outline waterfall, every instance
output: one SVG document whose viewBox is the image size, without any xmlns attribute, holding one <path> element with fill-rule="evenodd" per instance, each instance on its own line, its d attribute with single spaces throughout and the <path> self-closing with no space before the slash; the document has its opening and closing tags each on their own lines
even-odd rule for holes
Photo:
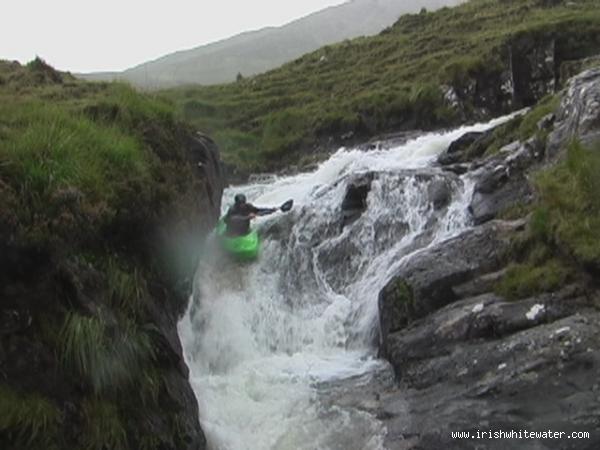
<svg viewBox="0 0 600 450">
<path fill-rule="evenodd" d="M 482 131 L 508 120 L 511 116 L 443 133 L 428 133 L 394 148 L 366 151 L 342 148 L 313 172 L 284 177 L 261 177 L 246 185 L 225 190 L 223 203 L 227 208 L 236 192 L 243 192 L 255 206 L 273 206 L 294 198 L 294 210 L 257 219 L 254 224 L 262 239 L 261 258 L 252 264 L 236 264 L 218 256 L 214 235 L 204 248 L 188 313 L 178 326 L 190 372 L 190 379 L 199 403 L 201 423 L 213 450 L 382 449 L 386 430 L 374 414 L 378 390 L 394 382 L 387 362 L 377 359 L 378 316 L 377 295 L 403 261 L 432 244 L 448 239 L 471 225 L 467 209 L 474 188 L 468 174 L 459 176 L 434 166 L 435 159 L 453 141 L 468 131 Z M 363 184 L 367 192 L 364 207 L 348 224 L 343 221 L 341 207 L 350 185 Z"/>
</svg>

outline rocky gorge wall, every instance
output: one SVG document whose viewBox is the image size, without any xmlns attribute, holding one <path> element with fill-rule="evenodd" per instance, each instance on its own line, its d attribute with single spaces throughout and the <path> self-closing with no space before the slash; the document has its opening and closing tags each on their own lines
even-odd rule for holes
<svg viewBox="0 0 600 450">
<path fill-rule="evenodd" d="M 566 257 L 576 268 L 552 286 L 549 271 L 541 277 L 542 288 L 514 297 L 498 287 L 511 271 L 515 249 L 536 223 L 537 212 L 528 207 L 540 201 L 540 189 L 536 182 L 537 173 L 572 160 L 566 150 L 574 139 L 595 150 L 600 129 L 600 69 L 592 69 L 574 77 L 560 95 L 560 104 L 556 110 L 538 120 L 533 135 L 511 141 L 495 152 L 486 152 L 503 130 L 464 136 L 440 157 L 440 165 L 448 171 L 471 174 L 476 186 L 470 207 L 474 223 L 473 227 L 456 237 L 427 249 L 403 265 L 379 295 L 380 328 L 380 352 L 394 367 L 397 385 L 382 395 L 379 415 L 387 425 L 386 449 L 492 449 L 517 448 L 544 449 L 596 449 L 600 444 L 600 418 L 598 377 L 600 373 L 600 317 L 595 267 L 564 247 L 553 248 L 557 253 L 569 253 Z M 532 439 L 514 440 L 482 438 L 452 439 L 451 432 L 530 431 L 589 432 L 588 439 Z M 543 257 L 529 271 L 546 266 Z M 587 209 L 587 218 L 594 221 L 594 210 Z"/>
</svg>

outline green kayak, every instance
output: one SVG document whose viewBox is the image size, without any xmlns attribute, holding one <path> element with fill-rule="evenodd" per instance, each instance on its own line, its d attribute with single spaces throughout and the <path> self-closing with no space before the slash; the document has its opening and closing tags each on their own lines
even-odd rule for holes
<svg viewBox="0 0 600 450">
<path fill-rule="evenodd" d="M 222 218 L 218 223 L 216 228 L 216 232 L 221 242 L 223 249 L 238 260 L 249 261 L 255 260 L 258 256 L 259 252 L 259 238 L 256 230 L 252 230 L 244 236 L 230 237 L 225 236 L 226 224 Z"/>
</svg>

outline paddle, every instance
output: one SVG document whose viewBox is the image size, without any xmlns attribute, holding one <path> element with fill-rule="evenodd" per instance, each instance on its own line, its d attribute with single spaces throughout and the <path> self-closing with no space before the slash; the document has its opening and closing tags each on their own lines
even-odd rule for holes
<svg viewBox="0 0 600 450">
<path fill-rule="evenodd" d="M 293 206 L 293 199 L 290 199 L 281 205 L 279 209 L 283 212 L 287 212 L 291 210 Z"/>
<path fill-rule="evenodd" d="M 256 215 L 260 216 L 264 216 L 269 215 L 279 210 L 283 212 L 287 212 L 291 210 L 293 206 L 293 202 L 292 198 L 281 205 L 280 207 L 271 209 L 266 209 L 261 211 Z"/>
</svg>

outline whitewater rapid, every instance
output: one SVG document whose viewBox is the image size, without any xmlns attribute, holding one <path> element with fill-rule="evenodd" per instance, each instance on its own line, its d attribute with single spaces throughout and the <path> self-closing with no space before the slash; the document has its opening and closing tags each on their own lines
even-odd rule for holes
<svg viewBox="0 0 600 450">
<path fill-rule="evenodd" d="M 509 119 L 505 117 L 486 124 L 479 124 L 443 133 L 428 133 L 394 148 L 368 151 L 341 149 L 312 172 L 285 177 L 265 177 L 247 185 L 225 190 L 223 201 L 224 210 L 237 192 L 242 192 L 257 206 L 273 206 L 294 198 L 294 210 L 258 219 L 255 225 L 263 239 L 260 259 L 253 264 L 235 265 L 220 258 L 213 240 L 204 245 L 189 309 L 178 327 L 190 373 L 190 380 L 199 404 L 201 425 L 213 450 L 382 449 L 386 430 L 375 414 L 377 396 L 371 397 L 373 381 L 393 383 L 391 370 L 385 361 L 377 359 L 378 318 L 377 295 L 405 260 L 429 245 L 450 238 L 470 226 L 468 208 L 474 187 L 468 175 L 458 176 L 433 167 L 437 156 L 452 142 L 468 131 L 482 131 Z M 341 205 L 349 185 L 362 176 L 371 177 L 366 211 L 352 224 L 341 228 Z M 449 204 L 438 209 L 434 206 L 430 187 L 442 183 L 452 196 Z"/>
</svg>

